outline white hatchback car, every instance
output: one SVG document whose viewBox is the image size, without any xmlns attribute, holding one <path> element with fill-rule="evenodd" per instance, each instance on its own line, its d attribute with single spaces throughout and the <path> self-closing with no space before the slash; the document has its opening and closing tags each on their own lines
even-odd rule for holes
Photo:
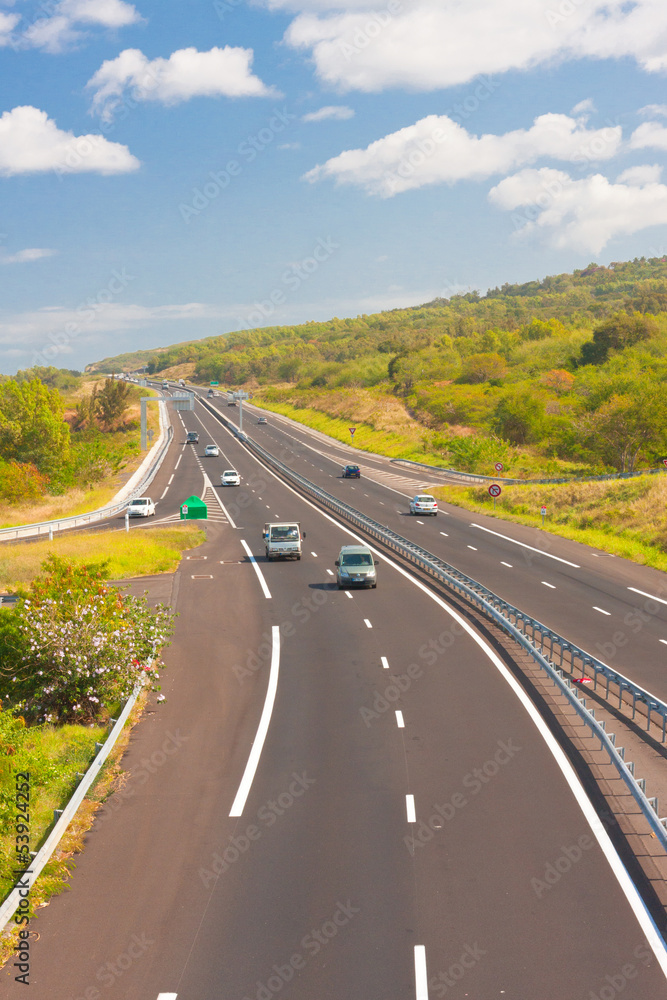
<svg viewBox="0 0 667 1000">
<path fill-rule="evenodd" d="M 141 516 L 146 517 L 154 515 L 156 511 L 155 504 L 151 498 L 145 497 L 136 498 L 131 501 L 127 509 L 129 516 Z"/>
<path fill-rule="evenodd" d="M 221 475 L 221 486 L 239 486 L 241 479 L 239 473 L 235 470 L 231 469 L 229 470 L 225 470 Z"/>
<path fill-rule="evenodd" d="M 205 452 L 205 457 L 219 457 L 219 450 L 218 446 L 214 444 L 206 445 Z"/>
<path fill-rule="evenodd" d="M 438 512 L 438 505 L 436 500 L 432 495 L 422 494 L 414 497 L 410 502 L 410 513 L 414 515 L 416 514 L 431 515 L 435 516 Z"/>
</svg>

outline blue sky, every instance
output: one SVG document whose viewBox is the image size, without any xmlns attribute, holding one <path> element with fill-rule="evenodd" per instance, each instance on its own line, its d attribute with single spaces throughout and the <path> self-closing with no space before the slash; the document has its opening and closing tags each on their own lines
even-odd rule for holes
<svg viewBox="0 0 667 1000">
<path fill-rule="evenodd" d="M 237 329 L 357 315 L 571 270 L 579 266 L 667 253 L 667 179 L 662 176 L 667 150 L 667 6 L 663 0 L 343 0 L 215 0 L 185 4 L 182 0 L 0 0 L 0 58 L 2 69 L 0 120 L 0 373 L 45 363 L 74 369 L 121 351 L 160 346 Z"/>
</svg>

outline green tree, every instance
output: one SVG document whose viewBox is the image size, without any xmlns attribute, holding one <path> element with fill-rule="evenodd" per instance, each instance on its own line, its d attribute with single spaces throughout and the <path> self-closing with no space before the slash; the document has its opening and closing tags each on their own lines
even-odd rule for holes
<svg viewBox="0 0 667 1000">
<path fill-rule="evenodd" d="M 584 365 L 590 364 L 601 365 L 607 360 L 610 350 L 620 350 L 633 345 L 654 335 L 659 331 L 655 318 L 637 313 L 628 314 L 624 310 L 616 313 L 595 328 L 592 340 L 584 343 L 581 349 L 580 363 Z"/>
<path fill-rule="evenodd" d="M 667 440 L 667 405 L 663 385 L 638 387 L 634 392 L 613 394 L 594 414 L 589 416 L 589 424 L 597 444 L 597 449 L 604 459 L 608 461 L 620 472 L 633 472 L 639 457 L 643 454 L 663 451 Z"/>
<path fill-rule="evenodd" d="M 47 474 L 68 461 L 70 450 L 70 430 L 63 418 L 63 402 L 57 390 L 48 388 L 38 379 L 21 382 L 11 379 L 0 383 L 0 458 L 26 463 L 33 463 L 39 471 Z"/>
<path fill-rule="evenodd" d="M 494 428 L 499 435 L 512 443 L 522 445 L 540 440 L 544 429 L 545 421 L 544 399 L 527 386 L 517 386 L 508 390 L 498 402 L 493 417 Z"/>
<path fill-rule="evenodd" d="M 460 380 L 473 384 L 501 379 L 507 374 L 507 366 L 504 360 L 499 354 L 491 352 L 471 354 L 464 360 Z"/>
<path fill-rule="evenodd" d="M 122 421 L 125 412 L 128 406 L 128 398 L 131 392 L 131 386 L 125 381 L 118 379 L 108 378 L 101 389 L 97 392 L 94 404 L 96 413 L 103 427 L 108 430 L 119 425 Z"/>
</svg>

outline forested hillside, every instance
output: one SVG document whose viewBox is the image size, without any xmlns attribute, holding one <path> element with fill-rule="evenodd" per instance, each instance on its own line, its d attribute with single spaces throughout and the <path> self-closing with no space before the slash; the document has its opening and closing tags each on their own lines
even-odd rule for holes
<svg viewBox="0 0 667 1000">
<path fill-rule="evenodd" d="M 239 332 L 175 346 L 149 355 L 148 370 L 157 373 L 187 363 L 196 381 L 218 380 L 222 386 L 250 386 L 272 405 L 297 405 L 357 421 L 359 402 L 391 396 L 425 429 L 418 452 L 464 469 L 490 472 L 490 463 L 500 455 L 515 470 L 551 465 L 554 472 L 563 463 L 579 471 L 608 469 L 631 470 L 639 464 L 655 464 L 667 449 L 665 387 L 667 376 L 667 257 L 598 266 L 522 284 L 435 300 L 422 306 L 343 320 Z M 109 359 L 97 367 L 117 371 L 120 359 Z M 124 364 L 131 368 L 132 355 L 125 355 Z"/>
</svg>

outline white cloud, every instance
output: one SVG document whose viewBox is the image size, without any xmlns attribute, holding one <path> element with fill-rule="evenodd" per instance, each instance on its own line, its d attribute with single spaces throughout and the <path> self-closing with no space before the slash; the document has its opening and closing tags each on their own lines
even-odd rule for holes
<svg viewBox="0 0 667 1000">
<path fill-rule="evenodd" d="M 571 110 L 571 114 L 576 115 L 586 114 L 594 112 L 597 110 L 593 100 L 588 98 L 577 103 Z"/>
<path fill-rule="evenodd" d="M 86 86 L 94 91 L 93 110 L 108 119 L 126 91 L 137 101 L 156 101 L 168 105 L 174 105 L 197 96 L 254 97 L 281 96 L 272 88 L 267 86 L 251 72 L 253 53 L 251 49 L 225 46 L 201 52 L 192 47 L 175 51 L 168 59 L 158 58 L 151 61 L 139 49 L 126 49 L 116 59 L 105 61 Z"/>
<path fill-rule="evenodd" d="M 667 127 L 655 122 L 645 122 L 634 131 L 630 139 L 630 146 L 634 149 L 654 148 L 663 150 L 667 150 Z"/>
<path fill-rule="evenodd" d="M 640 165 L 628 168 L 618 175 L 617 182 L 634 186 L 643 186 L 647 184 L 657 183 L 661 182 L 662 168 L 658 163 L 653 165 Z"/>
<path fill-rule="evenodd" d="M 345 106 L 325 106 L 316 111 L 305 114 L 301 117 L 303 122 L 317 122 L 329 119 L 340 120 L 346 120 L 354 117 L 355 113 L 353 109 Z"/>
<path fill-rule="evenodd" d="M 0 177 L 51 171 L 61 174 L 92 172 L 108 175 L 129 172 L 137 169 L 141 165 L 123 144 L 111 142 L 100 135 L 76 135 L 59 129 L 54 121 L 48 118 L 46 112 L 31 106 L 20 106 L 3 113 L 0 119 Z"/>
<path fill-rule="evenodd" d="M 490 191 L 489 200 L 499 208 L 513 212 L 512 220 L 519 237 L 543 233 L 548 242 L 557 248 L 597 253 L 614 237 L 631 234 L 655 225 L 667 224 L 667 186 L 659 182 L 659 173 L 654 167 L 636 168 L 623 173 L 614 184 L 600 173 L 575 181 L 565 172 L 548 168 L 525 170 L 506 178 Z"/>
<path fill-rule="evenodd" d="M 121 0 L 60 0 L 59 4 L 43 4 L 44 16 L 39 16 L 22 31 L 19 40 L 24 46 L 37 48 L 53 53 L 60 53 L 71 47 L 81 40 L 86 33 L 76 26 L 94 26 L 113 29 L 129 26 L 142 20 L 134 6 Z"/>
<path fill-rule="evenodd" d="M 646 117 L 657 117 L 655 116 L 667 117 L 667 105 L 650 104 L 641 108 L 638 113 Z"/>
<path fill-rule="evenodd" d="M 20 15 L 0 12 L 0 47 L 4 47 L 10 44 L 13 40 L 13 33 L 14 29 L 20 20 Z"/>
<path fill-rule="evenodd" d="M 371 92 L 394 86 L 428 90 L 464 84 L 483 74 L 497 74 L 583 58 L 633 58 L 647 71 L 658 72 L 667 68 L 667 5 L 661 0 L 591 0 L 562 4 L 549 0 L 442 0 L 345 0 L 268 0 L 269 6 L 301 11 L 286 31 L 285 40 L 290 46 L 311 52 L 320 79 L 344 92 L 353 89 Z"/>
<path fill-rule="evenodd" d="M 610 158 L 617 153 L 621 140 L 621 127 L 612 127 L 590 131 L 579 121 L 562 114 L 546 114 L 536 118 L 530 129 L 520 129 L 500 135 L 487 134 L 477 137 L 447 116 L 430 116 L 372 143 L 365 149 L 348 150 L 309 171 L 304 178 L 312 182 L 330 177 L 341 183 L 361 185 L 368 193 L 389 197 L 404 191 L 443 182 L 452 184 L 462 180 L 481 179 L 531 163 L 542 157 L 581 163 Z"/>
<path fill-rule="evenodd" d="M 31 262 L 55 255 L 57 251 L 46 248 L 28 248 L 12 254 L 0 255 L 0 264 L 26 263 Z"/>
</svg>

